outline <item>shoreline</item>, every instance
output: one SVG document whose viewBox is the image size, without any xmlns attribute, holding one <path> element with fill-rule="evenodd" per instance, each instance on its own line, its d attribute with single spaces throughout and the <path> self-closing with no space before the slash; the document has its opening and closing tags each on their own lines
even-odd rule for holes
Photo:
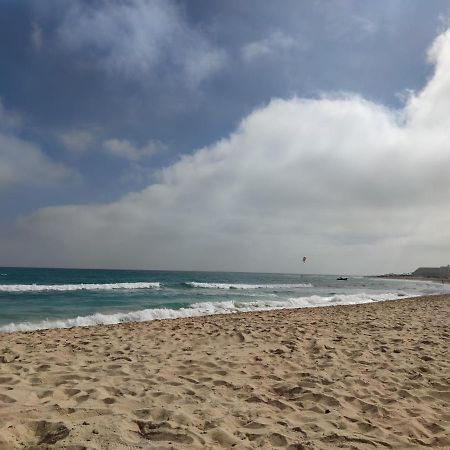
<svg viewBox="0 0 450 450">
<path fill-rule="evenodd" d="M 447 410 L 450 399 L 450 333 L 447 329 L 450 312 L 450 295 L 433 295 L 372 303 L 237 313 L 106 325 L 41 330 L 0 334 L 0 448 L 7 450 L 18 448 L 93 449 L 153 448 L 157 449 L 274 448 L 319 450 L 340 448 L 365 449 L 380 447 L 401 449 L 450 446 L 450 415 Z"/>
<path fill-rule="evenodd" d="M 88 320 L 95 317 L 95 313 L 91 315 L 72 318 L 48 320 L 33 322 L 14 322 L 0 327 L 0 335 L 7 334 L 36 332 L 56 329 L 69 330 L 80 328 L 87 328 L 101 326 L 116 326 L 137 323 L 146 323 L 156 321 L 176 320 L 215 316 L 225 316 L 263 312 L 305 309 L 323 308 L 345 306 L 354 306 L 375 303 L 389 302 L 419 297 L 415 296 L 410 297 L 402 295 L 398 295 L 394 298 L 380 298 L 376 299 L 372 298 L 370 302 L 364 301 L 357 303 L 352 302 L 346 303 L 344 302 L 312 305 L 292 306 L 293 305 L 279 307 L 275 306 L 272 307 L 268 306 L 250 310 L 230 310 L 227 312 L 206 312 L 204 313 L 192 310 L 192 315 L 175 315 L 180 311 L 185 309 L 178 310 L 162 309 L 170 313 L 165 317 L 158 316 L 150 318 L 143 318 L 128 320 L 123 320 L 113 323 L 88 323 L 80 324 L 79 319 Z M 130 312 L 116 313 L 111 315 L 112 318 L 116 314 L 127 318 L 141 311 L 128 311 Z M 1 328 L 8 325 L 11 326 L 23 326 L 26 328 L 20 330 L 6 331 Z M 46 327 L 40 325 L 47 323 L 54 325 L 59 322 L 61 323 L 66 322 L 66 325 L 50 326 Z M 443 293 L 435 293 L 428 296 L 441 295 L 446 295 Z M 158 309 L 148 309 L 148 311 L 162 311 Z M 67 325 L 67 321 L 75 324 Z M 31 329 L 25 329 L 30 326 Z"/>
</svg>

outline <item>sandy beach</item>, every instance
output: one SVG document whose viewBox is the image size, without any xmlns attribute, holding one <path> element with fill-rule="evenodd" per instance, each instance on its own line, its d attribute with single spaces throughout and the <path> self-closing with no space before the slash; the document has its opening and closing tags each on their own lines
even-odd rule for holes
<svg viewBox="0 0 450 450">
<path fill-rule="evenodd" d="M 433 296 L 361 305 L 235 314 L 84 328 L 57 329 L 24 333 L 0 334 L 0 449 L 153 449 L 274 448 L 297 449 L 450 448 L 450 296 Z"/>
</svg>

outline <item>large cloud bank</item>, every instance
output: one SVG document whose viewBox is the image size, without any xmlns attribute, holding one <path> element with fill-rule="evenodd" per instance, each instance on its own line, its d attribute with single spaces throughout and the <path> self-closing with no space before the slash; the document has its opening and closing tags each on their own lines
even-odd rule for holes
<svg viewBox="0 0 450 450">
<path fill-rule="evenodd" d="M 274 100 L 246 117 L 231 136 L 185 157 L 159 173 L 158 182 L 137 193 L 132 193 L 111 204 L 66 206 L 40 209 L 17 225 L 16 236 L 4 245 L 11 261 L 68 266 L 293 271 L 299 270 L 303 254 L 310 255 L 309 272 L 360 273 L 415 269 L 416 265 L 450 263 L 444 256 L 450 254 L 450 175 L 450 30 L 436 38 L 429 54 L 430 61 L 435 65 L 434 73 L 422 91 L 411 95 L 403 110 L 391 110 L 355 95 L 325 96 L 319 99 Z M 34 251 L 25 256 L 23 252 L 30 247 Z"/>
</svg>

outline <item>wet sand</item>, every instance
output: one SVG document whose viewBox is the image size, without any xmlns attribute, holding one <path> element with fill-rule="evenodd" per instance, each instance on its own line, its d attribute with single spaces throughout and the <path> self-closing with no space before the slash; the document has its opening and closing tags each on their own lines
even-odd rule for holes
<svg viewBox="0 0 450 450">
<path fill-rule="evenodd" d="M 444 295 L 371 304 L 213 316 L 141 323 L 4 334 L 0 334 L 0 449 L 213 449 L 217 448 L 308 449 L 371 449 L 450 448 L 450 297 Z"/>
</svg>

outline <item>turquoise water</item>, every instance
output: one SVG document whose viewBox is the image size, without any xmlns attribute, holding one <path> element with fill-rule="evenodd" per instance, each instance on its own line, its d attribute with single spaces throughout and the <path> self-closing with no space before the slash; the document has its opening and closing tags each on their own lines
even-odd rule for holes
<svg viewBox="0 0 450 450">
<path fill-rule="evenodd" d="M 363 303 L 384 300 L 392 300 L 411 296 L 450 292 L 450 287 L 430 282 L 395 280 L 348 276 L 348 281 L 337 281 L 337 275 L 195 272 L 70 269 L 0 268 L 0 331 L 10 331 L 126 322 L 256 310 Z"/>
</svg>

